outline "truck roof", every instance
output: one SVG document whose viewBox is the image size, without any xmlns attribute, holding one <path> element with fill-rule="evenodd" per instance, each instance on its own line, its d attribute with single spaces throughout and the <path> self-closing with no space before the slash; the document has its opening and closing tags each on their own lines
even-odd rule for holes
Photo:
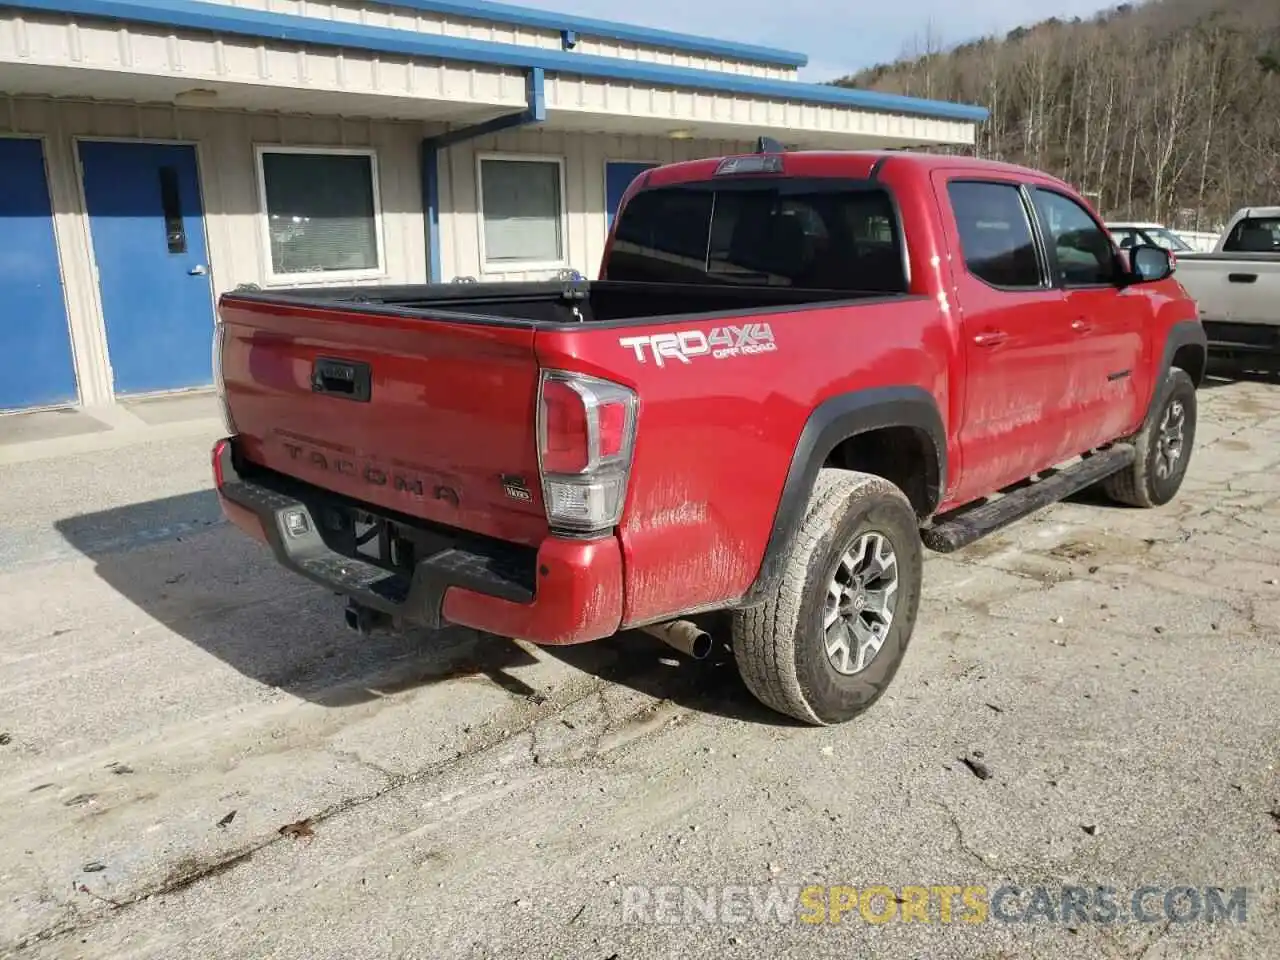
<svg viewBox="0 0 1280 960">
<path fill-rule="evenodd" d="M 925 171 L 943 168 L 964 170 L 976 173 L 1000 173 L 1050 182 L 1072 189 L 1066 182 L 1033 168 L 1000 161 L 946 154 L 934 154 L 903 150 L 813 151 L 788 151 L 783 154 L 785 173 L 804 176 L 840 176 L 860 178 L 870 177 L 876 164 L 891 159 L 895 164 L 906 163 Z M 719 164 L 728 157 L 753 156 L 749 152 L 677 162 L 665 165 L 653 171 L 647 184 L 658 185 L 710 178 Z"/>
<path fill-rule="evenodd" d="M 1246 207 L 1239 210 L 1233 219 L 1242 219 L 1246 218 L 1257 219 L 1263 219 L 1280 218 L 1280 206 L 1256 206 L 1252 207 Z"/>
</svg>

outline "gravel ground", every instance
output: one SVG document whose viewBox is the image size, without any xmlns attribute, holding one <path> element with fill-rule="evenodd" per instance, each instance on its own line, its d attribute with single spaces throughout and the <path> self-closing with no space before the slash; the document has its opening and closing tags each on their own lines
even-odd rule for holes
<svg viewBox="0 0 1280 960">
<path fill-rule="evenodd" d="M 1055 957 L 1280 957 L 1280 386 L 1217 382 L 1202 392 L 1199 442 L 1182 497 L 1161 511 L 1120 510 L 1083 495 L 950 557 L 929 558 L 920 624 L 898 681 L 868 716 L 837 729 L 800 728 L 756 706 L 724 651 L 695 664 L 634 633 L 577 648 L 545 650 L 464 631 L 362 641 L 345 632 L 338 598 L 278 569 L 266 551 L 225 525 L 209 489 L 206 435 L 0 468 L 0 589 L 9 609 L 0 632 L 0 954 L 27 957 L 560 957 L 591 960 L 697 957 Z M 1230 904 L 1244 887 L 1245 916 L 1206 921 L 1211 903 Z"/>
</svg>

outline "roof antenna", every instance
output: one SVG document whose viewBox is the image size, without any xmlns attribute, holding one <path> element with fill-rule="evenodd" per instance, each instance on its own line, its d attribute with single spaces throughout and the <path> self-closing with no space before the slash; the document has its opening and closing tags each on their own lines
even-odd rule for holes
<svg viewBox="0 0 1280 960">
<path fill-rule="evenodd" d="M 776 140 L 770 137 L 762 136 L 757 139 L 756 154 L 775 153 L 782 153 L 786 152 L 786 148 Z"/>
</svg>

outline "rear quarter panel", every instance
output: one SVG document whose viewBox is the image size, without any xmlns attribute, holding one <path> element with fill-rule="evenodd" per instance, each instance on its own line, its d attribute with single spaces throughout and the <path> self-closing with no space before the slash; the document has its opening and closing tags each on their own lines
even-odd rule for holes
<svg viewBox="0 0 1280 960">
<path fill-rule="evenodd" d="M 539 333 L 536 348 L 540 366 L 578 370 L 615 380 L 636 389 L 640 400 L 634 464 L 619 533 L 625 561 L 624 626 L 706 607 L 720 606 L 745 594 L 759 571 L 796 446 L 807 419 L 822 402 L 841 393 L 884 386 L 915 385 L 933 393 L 947 419 L 949 331 L 940 321 L 937 300 L 923 297 L 714 318 L 703 315 L 661 324 Z M 649 350 L 640 358 L 628 338 L 695 331 L 715 343 L 714 330 L 755 324 L 769 324 L 774 349 L 718 357 L 712 353 L 657 364 Z"/>
</svg>

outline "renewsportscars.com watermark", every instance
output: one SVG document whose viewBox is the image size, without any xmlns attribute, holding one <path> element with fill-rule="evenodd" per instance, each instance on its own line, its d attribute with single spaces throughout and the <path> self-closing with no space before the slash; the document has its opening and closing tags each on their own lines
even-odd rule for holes
<svg viewBox="0 0 1280 960">
<path fill-rule="evenodd" d="M 845 886 L 763 884 L 734 886 L 631 885 L 623 889 L 622 916 L 623 923 L 672 924 L 724 923 L 821 924 L 863 923 L 982 924 L 988 923 L 1061 925 L 1247 922 L 1248 889 L 1244 887 L 1142 885 L 1126 893 L 1112 886 L 972 885 Z"/>
</svg>

